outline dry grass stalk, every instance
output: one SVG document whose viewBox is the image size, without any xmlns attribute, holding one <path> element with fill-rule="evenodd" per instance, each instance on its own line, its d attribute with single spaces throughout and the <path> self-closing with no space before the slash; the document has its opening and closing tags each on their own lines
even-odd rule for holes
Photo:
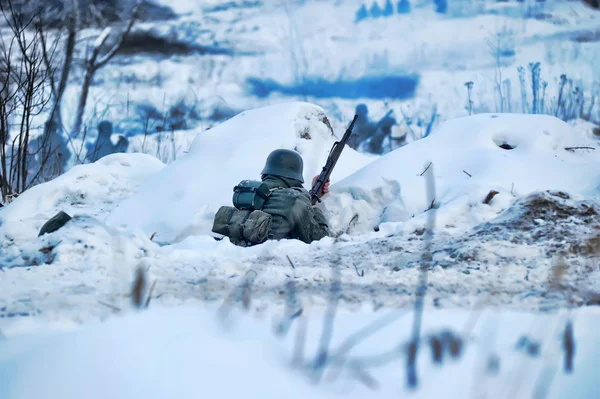
<svg viewBox="0 0 600 399">
<path fill-rule="evenodd" d="M 142 267 L 138 267 L 133 284 L 131 296 L 135 308 L 141 308 L 143 304 L 143 297 L 146 286 L 146 278 L 144 269 Z"/>
</svg>

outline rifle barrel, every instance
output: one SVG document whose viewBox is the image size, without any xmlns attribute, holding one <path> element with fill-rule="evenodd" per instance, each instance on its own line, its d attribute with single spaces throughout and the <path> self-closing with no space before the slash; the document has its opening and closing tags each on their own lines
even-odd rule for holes
<svg viewBox="0 0 600 399">
<path fill-rule="evenodd" d="M 315 184 L 310 191 L 313 206 L 318 201 L 323 189 L 325 183 L 331 174 L 342 152 L 347 141 L 352 133 L 353 128 L 359 115 L 355 115 L 351 123 L 345 132 L 341 140 L 334 143 L 326 162 Z"/>
</svg>

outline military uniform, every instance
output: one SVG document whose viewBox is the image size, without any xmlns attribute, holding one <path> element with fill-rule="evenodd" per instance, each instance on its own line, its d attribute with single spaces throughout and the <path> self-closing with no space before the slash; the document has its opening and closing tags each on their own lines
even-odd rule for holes
<svg viewBox="0 0 600 399">
<path fill-rule="evenodd" d="M 271 214 L 272 219 L 268 238 L 277 240 L 286 238 L 297 239 L 307 243 L 317 240 L 330 235 L 328 224 L 321 210 L 312 206 L 311 199 L 309 192 L 303 188 L 301 182 L 297 180 L 273 175 L 263 175 L 262 181 L 267 184 L 272 193 L 266 201 L 261 211 Z"/>
<path fill-rule="evenodd" d="M 244 180 L 234 187 L 233 207 L 221 206 L 214 219 L 212 232 L 229 237 L 232 243 L 242 246 L 249 246 L 259 244 L 267 240 L 296 239 L 309 243 L 330 235 L 328 224 L 321 210 L 313 206 L 311 195 L 303 186 L 303 160 L 297 152 L 284 149 L 279 149 L 271 152 L 261 173 L 262 182 Z"/>
</svg>

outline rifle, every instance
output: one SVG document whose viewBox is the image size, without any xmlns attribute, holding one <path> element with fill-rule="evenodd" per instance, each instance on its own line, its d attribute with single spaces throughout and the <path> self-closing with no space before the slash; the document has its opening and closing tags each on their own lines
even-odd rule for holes
<svg viewBox="0 0 600 399">
<path fill-rule="evenodd" d="M 350 125 L 344 134 L 341 140 L 334 143 L 328 157 L 325 165 L 315 183 L 309 192 L 311 196 L 311 200 L 313 205 L 321 201 L 319 197 L 322 195 L 325 182 L 328 180 L 352 132 L 355 123 L 359 115 L 355 115 Z"/>
</svg>

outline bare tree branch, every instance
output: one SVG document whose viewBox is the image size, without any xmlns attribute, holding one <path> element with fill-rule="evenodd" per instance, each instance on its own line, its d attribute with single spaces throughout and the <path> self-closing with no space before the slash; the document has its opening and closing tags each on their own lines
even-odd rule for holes
<svg viewBox="0 0 600 399">
<path fill-rule="evenodd" d="M 119 36 L 116 43 L 107 54 L 100 58 L 97 64 L 97 69 L 102 67 L 107 64 L 118 51 L 127 37 L 131 30 L 134 24 L 138 17 L 138 13 L 140 2 L 138 1 L 135 5 L 133 9 L 132 14 L 126 28 Z"/>
<path fill-rule="evenodd" d="M 104 55 L 100 57 L 100 52 L 101 48 L 105 43 L 110 33 L 110 28 L 106 28 L 95 41 L 92 47 L 90 56 L 86 58 L 85 66 L 86 70 L 84 77 L 83 83 L 72 132 L 72 137 L 77 137 L 80 133 L 83 121 L 83 116 L 91 84 L 96 71 L 104 66 L 113 58 L 120 48 L 127 37 L 137 19 L 140 1 L 138 0 L 132 10 L 131 16 L 125 28 L 118 36 L 116 42 L 110 50 Z"/>
<path fill-rule="evenodd" d="M 36 174 L 31 173 L 32 164 L 36 167 L 35 163 L 40 148 L 31 148 L 32 143 L 36 142 L 43 147 L 47 145 L 47 140 L 31 139 L 36 128 L 32 124 L 35 117 L 44 113 L 52 97 L 52 91 L 54 86 L 52 60 L 56 47 L 48 48 L 40 14 L 36 13 L 30 18 L 25 18 L 11 0 L 4 0 L 0 5 L 0 10 L 13 36 L 8 49 L 2 36 L 2 55 L 0 73 L 2 80 L 0 94 L 0 135 L 1 191 L 3 200 L 14 197 L 35 183 L 40 175 L 40 169 Z M 42 151 L 39 161 L 41 165 L 45 164 L 48 151 Z"/>
</svg>

